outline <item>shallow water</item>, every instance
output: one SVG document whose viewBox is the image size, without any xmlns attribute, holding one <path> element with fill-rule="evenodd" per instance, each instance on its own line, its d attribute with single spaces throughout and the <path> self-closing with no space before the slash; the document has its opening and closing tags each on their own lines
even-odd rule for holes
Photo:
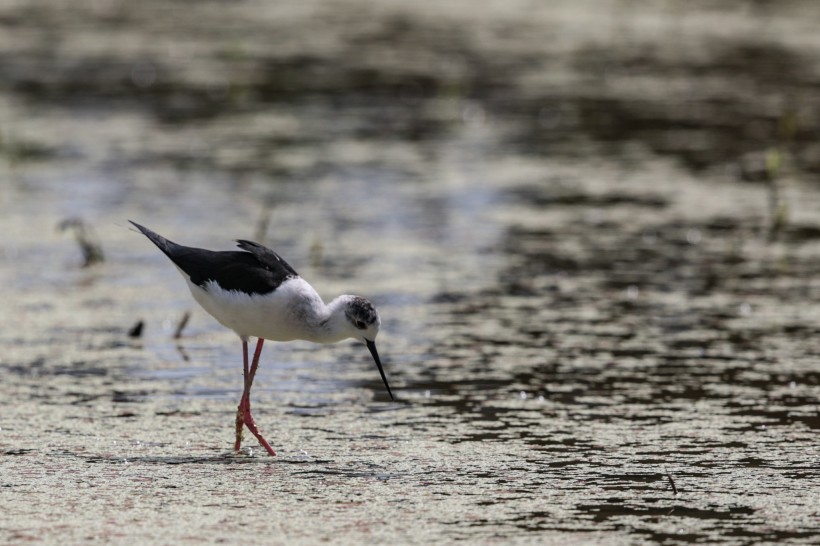
<svg viewBox="0 0 820 546">
<path fill-rule="evenodd" d="M 512 543 L 810 543 L 820 537 L 818 447 L 820 238 L 817 145 L 818 71 L 817 15 L 810 2 L 660 5 L 631 2 L 510 2 L 480 9 L 465 3 L 318 2 L 197 5 L 105 2 L 79 7 L 11 3 L 0 9 L 0 292 L 1 399 L 6 401 L 0 417 L 0 541 L 135 542 L 447 542 L 459 540 Z M 170 262 L 126 224 L 132 218 L 183 244 L 226 250 L 236 238 L 254 238 L 275 248 L 328 299 L 342 292 L 364 294 L 378 305 L 383 322 L 378 346 L 398 400 L 390 403 L 371 359 L 361 344 L 268 343 L 254 389 L 254 415 L 279 455 L 271 459 L 249 439 L 241 456 L 230 452 L 241 379 L 240 342 L 197 308 Z M 81 218 L 102 246 L 106 261 L 86 267 L 71 232 L 56 229 L 66 218 Z M 179 341 L 172 336 L 186 310 L 193 313 Z M 145 324 L 140 337 L 127 336 L 139 320 Z"/>
</svg>

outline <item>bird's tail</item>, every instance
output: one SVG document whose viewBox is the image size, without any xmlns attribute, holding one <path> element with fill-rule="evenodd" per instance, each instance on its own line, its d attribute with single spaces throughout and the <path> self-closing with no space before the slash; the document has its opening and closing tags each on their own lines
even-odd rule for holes
<svg viewBox="0 0 820 546">
<path fill-rule="evenodd" d="M 176 253 L 180 248 L 181 246 L 167 239 L 147 228 L 130 220 L 128 221 L 133 225 L 161 250 L 166 255 L 173 260 Z"/>
</svg>

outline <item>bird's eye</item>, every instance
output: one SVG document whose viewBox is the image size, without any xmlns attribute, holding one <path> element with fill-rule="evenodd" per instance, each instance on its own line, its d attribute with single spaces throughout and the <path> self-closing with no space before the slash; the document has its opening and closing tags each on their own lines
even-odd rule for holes
<svg viewBox="0 0 820 546">
<path fill-rule="evenodd" d="M 358 320 L 354 322 L 355 327 L 358 329 L 362 330 L 366 329 L 366 325 L 363 321 L 359 320 Z"/>
</svg>

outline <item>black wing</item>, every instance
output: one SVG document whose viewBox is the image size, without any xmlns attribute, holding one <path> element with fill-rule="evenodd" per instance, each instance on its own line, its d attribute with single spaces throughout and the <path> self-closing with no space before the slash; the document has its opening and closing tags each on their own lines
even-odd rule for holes
<svg viewBox="0 0 820 546">
<path fill-rule="evenodd" d="M 239 241 L 239 247 L 247 251 L 215 251 L 179 245 L 138 224 L 131 222 L 176 264 L 195 284 L 202 287 L 209 281 L 214 281 L 224 290 L 235 290 L 250 294 L 263 294 L 271 292 L 286 280 L 298 276 L 295 270 L 273 251 L 259 244 L 247 241 Z"/>
<path fill-rule="evenodd" d="M 290 276 L 298 276 L 298 273 L 280 256 L 274 251 L 258 243 L 246 240 L 237 240 L 238 247 L 246 251 L 256 257 L 260 264 L 271 271 L 275 271 L 280 270 L 286 273 Z"/>
</svg>

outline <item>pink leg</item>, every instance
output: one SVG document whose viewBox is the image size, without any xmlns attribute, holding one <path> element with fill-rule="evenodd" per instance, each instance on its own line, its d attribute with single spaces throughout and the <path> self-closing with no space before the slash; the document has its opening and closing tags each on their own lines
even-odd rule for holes
<svg viewBox="0 0 820 546">
<path fill-rule="evenodd" d="M 240 412 L 242 415 L 241 420 L 247 427 L 271 456 L 276 456 L 275 452 L 259 431 L 251 414 L 250 396 L 250 392 L 255 374 L 257 370 L 263 346 L 264 340 L 259 337 L 250 369 L 247 366 L 247 343 L 243 342 L 244 365 L 245 377 L 245 386 L 242 398 L 238 409 L 237 424 L 239 432 L 239 436 L 235 445 L 235 449 L 239 451 L 239 441 L 241 438 Z"/>
<path fill-rule="evenodd" d="M 245 401 L 246 393 L 249 391 L 248 382 L 249 369 L 248 364 L 248 346 L 247 339 L 242 339 L 243 355 L 243 368 L 244 386 L 242 398 L 238 407 L 237 411 L 235 424 L 236 428 L 235 451 L 239 451 L 241 447 L 242 435 L 244 423 Z"/>
</svg>

